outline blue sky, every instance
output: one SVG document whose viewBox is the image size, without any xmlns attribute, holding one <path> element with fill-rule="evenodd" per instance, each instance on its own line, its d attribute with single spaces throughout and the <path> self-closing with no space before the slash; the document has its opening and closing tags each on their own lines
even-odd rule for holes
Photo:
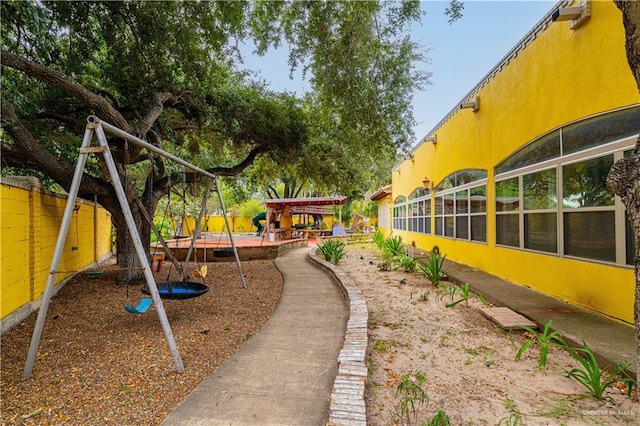
<svg viewBox="0 0 640 426">
<path fill-rule="evenodd" d="M 414 93 L 414 116 L 419 123 L 414 127 L 417 143 L 462 100 L 465 95 L 494 67 L 557 2 L 545 0 L 510 1 L 504 0 L 464 0 L 463 17 L 452 24 L 448 23 L 444 11 L 448 3 L 444 1 L 422 1 L 422 9 L 427 12 L 420 25 L 415 25 L 412 30 L 413 40 L 429 49 L 428 56 L 431 62 L 418 67 L 432 73 L 431 84 L 422 91 Z M 260 76 L 269 82 L 271 90 L 295 92 L 301 94 L 309 87 L 299 74 L 290 79 L 287 62 L 287 51 L 280 49 L 261 57 L 245 55 L 245 67 L 260 72 Z"/>
</svg>

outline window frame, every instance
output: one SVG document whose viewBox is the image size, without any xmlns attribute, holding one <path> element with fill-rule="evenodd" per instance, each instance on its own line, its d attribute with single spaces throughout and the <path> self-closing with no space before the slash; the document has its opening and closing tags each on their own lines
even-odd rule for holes
<svg viewBox="0 0 640 426">
<path fill-rule="evenodd" d="M 487 244 L 488 196 L 485 202 L 485 208 L 483 212 L 472 212 L 471 194 L 473 189 L 484 187 L 485 198 L 488 192 L 488 176 L 480 179 L 457 186 L 450 187 L 442 190 L 436 190 L 434 193 L 434 228 L 433 233 L 440 237 L 482 244 Z M 485 223 L 484 240 L 476 240 L 472 239 L 473 234 L 472 217 L 485 217 Z M 458 200 L 458 194 L 466 191 L 466 212 L 457 212 Z M 466 217 L 466 238 L 462 238 L 458 237 L 458 221 Z M 451 203 L 452 208 L 450 212 L 446 211 L 445 197 L 450 195 L 453 197 Z M 465 169 L 454 172 L 441 181 L 443 182 L 448 179 L 453 175 L 468 170 L 482 170 L 480 169 Z M 442 199 L 442 209 L 438 215 L 438 199 Z M 449 222 L 452 229 L 449 236 L 447 232 Z"/>
<path fill-rule="evenodd" d="M 496 219 L 494 233 L 495 243 L 497 247 L 520 250 L 565 258 L 632 268 L 634 266 L 627 263 L 627 252 L 625 207 L 620 198 L 616 194 L 612 205 L 602 206 L 576 207 L 565 207 L 563 201 L 563 166 L 579 163 L 613 154 L 613 163 L 623 158 L 624 152 L 634 148 L 638 135 L 627 137 L 549 160 L 510 171 L 494 176 L 494 194 L 497 194 L 497 183 L 518 177 L 519 193 L 519 209 L 511 211 L 497 211 L 496 199 L 494 199 L 494 213 Z M 569 230 L 565 228 L 565 213 L 579 213 L 582 212 L 613 212 L 615 227 L 615 261 L 566 254 L 565 243 L 565 233 Z M 524 210 L 523 176 L 546 170 L 556 168 L 556 209 Z M 528 213 L 545 213 L 555 211 L 557 223 L 556 227 L 557 253 L 529 249 L 525 247 L 524 215 Z M 519 246 L 512 246 L 498 243 L 498 216 L 505 215 L 518 215 L 519 236 Z"/>
</svg>

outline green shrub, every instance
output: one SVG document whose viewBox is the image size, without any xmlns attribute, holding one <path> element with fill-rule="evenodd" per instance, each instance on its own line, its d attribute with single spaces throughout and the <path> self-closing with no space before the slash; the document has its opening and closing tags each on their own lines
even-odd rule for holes
<svg viewBox="0 0 640 426">
<path fill-rule="evenodd" d="M 422 423 L 422 426 L 449 426 L 451 423 L 450 419 L 448 415 L 444 410 L 440 409 L 439 409 L 428 423 Z"/>
<path fill-rule="evenodd" d="M 321 244 L 317 244 L 324 257 L 326 261 L 329 261 L 337 265 L 342 258 L 346 255 L 345 243 L 341 241 L 329 239 L 330 240 L 326 240 Z"/>
<path fill-rule="evenodd" d="M 402 242 L 402 236 L 394 236 L 387 238 L 384 242 L 384 246 L 383 250 L 389 253 L 393 257 L 405 254 L 405 250 L 404 245 Z"/>
<path fill-rule="evenodd" d="M 428 259 L 427 258 L 427 263 L 420 263 L 419 267 L 424 276 L 432 282 L 434 286 L 438 287 L 444 278 L 446 274 L 444 270 L 444 262 L 447 255 L 441 256 L 432 252 L 431 252 Z"/>
<path fill-rule="evenodd" d="M 416 407 L 416 402 L 419 406 L 425 404 L 428 400 L 428 396 L 426 392 L 423 388 L 423 385 L 426 380 L 426 373 L 419 370 L 413 375 L 407 374 L 401 375 L 401 380 L 397 387 L 396 394 L 400 396 L 400 419 L 408 418 L 409 412 L 410 410 L 415 417 L 417 409 Z"/>
<path fill-rule="evenodd" d="M 171 238 L 173 230 L 171 226 L 170 221 L 166 218 L 159 218 L 161 219 L 156 218 L 154 221 L 154 225 L 164 240 L 167 240 Z M 151 242 L 157 242 L 158 238 L 155 233 L 156 232 L 151 232 Z"/>
<path fill-rule="evenodd" d="M 414 272 L 416 269 L 417 261 L 412 257 L 405 254 L 401 254 L 403 255 L 396 256 L 394 257 L 394 261 L 398 263 L 403 270 L 403 271 L 408 272 Z"/>
<path fill-rule="evenodd" d="M 464 302 L 468 306 L 469 299 L 476 297 L 482 302 L 485 307 L 488 305 L 484 297 L 481 293 L 475 293 L 469 289 L 469 285 L 470 284 L 466 283 L 461 286 L 456 288 L 456 292 L 460 295 L 460 299 L 453 301 L 445 306 L 449 308 L 453 307 L 462 302 Z M 453 293 L 452 296 L 453 299 Z"/>
<path fill-rule="evenodd" d="M 583 348 L 568 348 L 570 355 L 581 363 L 584 368 L 574 368 L 569 371 L 565 371 L 566 377 L 570 377 L 575 379 L 587 389 L 587 393 L 598 400 L 604 399 L 604 393 L 608 387 L 618 382 L 622 382 L 626 384 L 627 388 L 627 396 L 631 398 L 631 395 L 634 383 L 633 379 L 624 376 L 624 370 L 628 367 L 624 364 L 620 364 L 614 371 L 609 374 L 604 373 L 600 368 L 596 359 L 593 353 L 586 343 L 583 341 Z"/>
<path fill-rule="evenodd" d="M 372 238 L 377 247 L 382 250 L 384 247 L 385 240 L 385 236 L 383 232 L 378 229 L 372 234 Z"/>
</svg>

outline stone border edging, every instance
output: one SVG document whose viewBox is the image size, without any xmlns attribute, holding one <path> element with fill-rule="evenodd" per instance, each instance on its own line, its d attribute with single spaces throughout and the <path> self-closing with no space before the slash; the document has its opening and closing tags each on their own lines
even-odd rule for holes
<svg viewBox="0 0 640 426">
<path fill-rule="evenodd" d="M 332 275 L 338 283 L 341 290 L 349 302 L 349 317 L 343 346 L 338 357 L 338 373 L 334 382 L 330 400 L 329 418 L 326 426 L 366 426 L 366 407 L 364 397 L 365 387 L 368 373 L 366 359 L 368 340 L 367 328 L 368 324 L 368 311 L 365 300 L 359 288 L 354 284 L 352 279 L 337 266 L 323 260 L 316 254 L 317 246 L 309 249 L 309 259 Z"/>
</svg>

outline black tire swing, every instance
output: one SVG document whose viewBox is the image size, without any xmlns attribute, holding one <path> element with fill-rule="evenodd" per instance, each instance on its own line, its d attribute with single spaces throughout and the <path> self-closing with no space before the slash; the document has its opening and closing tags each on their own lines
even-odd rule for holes
<svg viewBox="0 0 640 426">
<path fill-rule="evenodd" d="M 198 297 L 208 292 L 209 288 L 204 281 L 207 274 L 207 269 L 206 265 L 199 266 L 197 273 L 202 279 L 202 283 L 184 280 L 186 273 L 186 266 L 188 263 L 192 252 L 195 248 L 196 235 L 195 231 L 190 244 L 188 253 L 182 266 L 181 277 L 181 281 L 168 281 L 156 283 L 159 294 L 162 299 L 181 300 Z M 198 225 L 200 224 L 205 211 L 208 198 L 213 182 L 212 180 L 207 187 L 202 203 L 201 210 L 198 219 Z M 169 252 L 168 248 L 159 232 L 157 232 L 158 239 L 164 247 L 167 252 Z M 141 289 L 142 293 L 147 295 L 151 295 L 148 285 L 144 285 Z M 171 266 L 168 271 L 167 280 L 170 275 L 171 271 Z M 186 197 L 183 193 L 183 202 L 186 202 Z M 194 255 L 197 263 L 197 254 Z M 206 255 L 204 260 L 206 261 Z"/>
<path fill-rule="evenodd" d="M 162 299 L 181 300 L 198 297 L 208 292 L 210 288 L 205 284 L 196 282 L 184 281 L 168 281 L 166 282 L 160 282 L 156 284 L 158 289 L 159 294 Z M 141 288 L 142 293 L 149 295 L 151 294 L 147 284 Z"/>
</svg>

